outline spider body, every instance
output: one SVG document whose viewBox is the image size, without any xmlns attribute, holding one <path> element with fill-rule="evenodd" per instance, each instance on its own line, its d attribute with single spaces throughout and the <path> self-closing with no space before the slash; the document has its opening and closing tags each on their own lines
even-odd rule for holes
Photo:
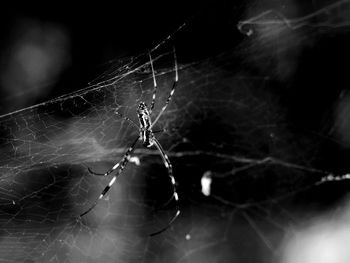
<svg viewBox="0 0 350 263">
<path fill-rule="evenodd" d="M 139 125 L 137 125 L 127 117 L 122 116 L 118 111 L 114 112 L 125 120 L 137 127 L 139 132 L 138 136 L 127 150 L 122 159 L 109 170 L 102 174 L 93 172 L 89 167 L 88 170 L 92 175 L 107 176 L 117 170 L 117 171 L 107 186 L 103 190 L 98 198 L 89 209 L 80 215 L 81 217 L 88 213 L 96 206 L 98 201 L 104 197 L 115 182 L 117 178 L 123 171 L 127 165 L 139 139 L 143 146 L 147 148 L 154 146 L 156 147 L 162 159 L 164 165 L 168 172 L 168 176 L 172 185 L 173 190 L 173 194 L 169 201 L 165 204 L 167 205 L 170 201 L 175 200 L 176 210 L 175 214 L 165 227 L 158 231 L 150 235 L 153 236 L 161 233 L 168 229 L 170 226 L 180 214 L 179 204 L 178 206 L 179 198 L 176 189 L 176 182 L 174 177 L 171 163 L 168 156 L 167 156 L 160 143 L 154 135 L 154 133 L 152 129 L 164 112 L 170 102 L 175 90 L 178 80 L 178 70 L 175 50 L 174 49 L 175 71 L 175 77 L 172 88 L 164 106 L 161 109 L 156 118 L 152 122 L 151 115 L 155 104 L 157 85 L 153 65 L 153 61 L 149 52 L 150 65 L 152 70 L 153 83 L 154 87 L 150 109 L 145 102 L 141 101 L 137 108 L 137 116 L 139 121 Z"/>
<path fill-rule="evenodd" d="M 137 111 L 139 122 L 140 127 L 139 128 L 140 137 L 140 141 L 142 141 L 143 146 L 149 148 L 154 145 L 154 135 L 151 127 L 152 123 L 151 121 L 150 112 L 145 102 L 140 102 L 139 107 L 138 105 Z"/>
</svg>

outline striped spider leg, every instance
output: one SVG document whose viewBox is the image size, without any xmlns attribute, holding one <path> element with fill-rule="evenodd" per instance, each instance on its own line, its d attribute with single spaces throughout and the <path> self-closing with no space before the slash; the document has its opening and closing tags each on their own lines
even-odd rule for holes
<svg viewBox="0 0 350 263">
<path fill-rule="evenodd" d="M 109 170 L 103 174 L 97 173 L 88 168 L 89 173 L 94 175 L 107 176 L 117 170 L 117 171 L 107 186 L 103 190 L 98 198 L 89 209 L 80 215 L 81 217 L 89 213 L 106 194 L 115 182 L 117 178 L 123 171 L 128 163 L 129 163 L 130 157 L 136 146 L 138 141 L 140 140 L 145 148 L 149 148 L 155 146 L 157 149 L 167 170 L 173 189 L 173 194 L 171 198 L 167 203 L 174 199 L 176 203 L 176 212 L 175 214 L 165 227 L 149 235 L 153 236 L 159 234 L 167 230 L 180 214 L 178 195 L 176 189 L 176 182 L 173 174 L 172 165 L 168 157 L 162 147 L 160 143 L 156 138 L 152 129 L 166 109 L 171 100 L 178 82 L 178 70 L 176 54 L 174 48 L 175 72 L 175 78 L 169 95 L 164 105 L 153 122 L 151 118 L 151 114 L 156 101 L 157 85 L 151 54 L 149 52 L 150 63 L 152 71 L 153 82 L 154 86 L 150 109 L 145 102 L 141 101 L 138 106 L 137 111 L 137 116 L 139 121 L 139 125 L 136 124 L 116 111 L 115 113 L 131 123 L 139 129 L 139 135 L 126 152 L 121 160 Z"/>
</svg>

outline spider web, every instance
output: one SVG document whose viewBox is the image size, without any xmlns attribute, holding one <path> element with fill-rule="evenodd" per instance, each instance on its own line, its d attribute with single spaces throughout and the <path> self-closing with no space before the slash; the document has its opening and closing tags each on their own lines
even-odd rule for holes
<svg viewBox="0 0 350 263">
<path fill-rule="evenodd" d="M 347 56 L 338 45 L 340 40 L 347 43 L 349 1 L 339 1 L 329 5 L 323 3 L 318 6 L 298 6 L 290 4 L 286 10 L 279 6 L 262 10 L 252 3 L 236 6 L 227 4 L 214 8 L 205 8 L 191 20 L 183 24 L 151 50 L 159 88 L 155 108 L 156 114 L 165 103 L 175 77 L 172 47 L 176 47 L 179 66 L 179 85 L 171 102 L 154 129 L 163 131 L 156 134 L 172 162 L 181 204 L 181 215 L 167 232 L 150 239 L 149 234 L 163 227 L 176 211 L 172 205 L 159 209 L 171 197 L 172 187 L 158 151 L 138 145 L 127 167 L 104 199 L 100 201 L 93 211 L 82 218 L 77 217 L 94 202 L 110 179 L 89 174 L 86 167 L 103 173 L 120 160 L 139 132 L 132 123 L 115 114 L 115 110 L 137 123 L 136 108 L 139 102 L 152 100 L 153 82 L 148 53 L 112 62 L 109 69 L 85 88 L 39 104 L 0 116 L 1 141 L 0 176 L 0 220 L 1 224 L 0 257 L 3 262 L 165 262 L 223 262 L 227 261 L 252 262 L 290 262 L 288 255 L 293 249 L 293 233 L 313 232 L 306 225 L 323 226 L 329 222 L 326 218 L 333 215 L 339 228 L 346 224 L 342 220 L 347 217 L 348 151 L 347 91 L 341 83 L 346 80 L 346 73 L 340 64 L 326 64 L 322 59 L 333 62 L 342 57 L 346 61 Z M 212 180 L 205 192 L 202 188 L 201 181 L 204 177 Z M 329 49 L 329 45 L 337 45 L 339 54 Z M 202 43 L 207 43 L 203 49 L 197 47 Z M 338 88 L 327 88 L 327 83 Z M 295 11 L 297 7 L 305 13 Z M 304 262 L 298 258 L 293 262 Z"/>
</svg>

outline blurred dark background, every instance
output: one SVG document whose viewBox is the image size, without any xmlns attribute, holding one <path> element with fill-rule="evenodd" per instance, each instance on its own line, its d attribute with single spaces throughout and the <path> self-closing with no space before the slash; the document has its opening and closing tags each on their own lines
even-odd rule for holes
<svg viewBox="0 0 350 263">
<path fill-rule="evenodd" d="M 2 7 L 2 14 L 0 20 L 0 71 L 1 75 L 0 90 L 3 101 L 0 108 L 0 112 L 4 113 L 37 103 L 76 90 L 86 87 L 88 82 L 91 81 L 109 67 L 114 59 L 135 56 L 152 48 L 185 22 L 190 20 L 203 6 L 208 5 L 210 1 L 175 1 L 166 3 L 158 1 L 136 3 L 125 1 L 116 1 L 95 3 L 72 3 L 55 1 L 27 4 L 14 4 Z M 23 98 L 22 93 L 26 93 L 27 100 Z M 203 24 L 203 33 L 207 30 Z M 22 101 L 16 103 L 16 99 Z"/>
<path fill-rule="evenodd" d="M 167 2 L 102 2 L 74 4 L 50 2 L 2 7 L 0 31 L 0 114 L 6 114 L 84 88 L 101 73 L 119 65 L 118 59 L 136 56 L 154 47 L 183 24 L 188 24 L 171 38 L 168 47 L 159 53 L 169 52 L 175 45 L 179 64 L 199 62 L 196 66 L 186 68 L 180 72 L 180 84 L 172 106 L 176 113 L 168 115 L 178 132 L 161 138 L 176 170 L 184 217 L 174 226 L 176 233 L 172 242 L 163 237 L 144 242 L 146 249 L 138 247 L 138 252 L 147 250 L 162 263 L 179 243 L 179 254 L 174 256 L 174 261 L 198 249 L 201 253 L 193 253 L 198 261 L 205 255 L 220 260 L 218 247 L 224 251 L 221 262 L 235 257 L 246 262 L 267 262 L 283 250 L 282 241 L 287 235 L 304 227 L 314 217 L 323 220 L 327 211 L 348 211 L 346 176 L 340 185 L 330 181 L 318 188 L 320 180 L 330 173 L 341 177 L 349 172 L 350 107 L 348 63 L 350 56 L 348 49 L 350 43 L 348 22 L 349 6 L 340 5 L 310 19 L 309 15 L 335 2 L 329 1 L 200 1 L 181 1 Z M 95 185 L 89 181 L 95 179 L 101 189 L 106 183 L 89 176 L 81 163 L 87 161 L 95 162 L 99 153 L 106 158 L 107 167 L 115 162 L 112 156 L 98 152 L 114 148 L 116 135 L 112 133 L 111 140 L 101 138 L 111 126 L 103 118 L 86 121 L 77 114 L 71 114 L 74 121 L 71 127 L 64 121 L 50 119 L 52 111 L 43 107 L 41 115 L 28 111 L 28 118 L 13 114 L 9 124 L 2 119 L 7 132 L 4 141 L 9 153 L 4 151 L 3 167 L 9 167 L 9 185 L 17 181 L 17 174 L 29 179 L 21 169 L 34 169 L 38 162 L 47 159 L 47 166 L 64 164 L 65 178 L 58 172 L 44 172 L 45 180 L 60 178 L 64 182 L 55 189 L 59 194 L 63 188 L 68 192 L 69 211 L 76 213 L 88 198 L 80 199 L 71 190 L 71 181 L 78 177 L 87 180 L 81 189 L 93 190 Z M 148 177 L 165 173 L 161 160 L 147 156 L 142 162 L 156 166 L 148 171 Z M 201 192 L 200 181 L 204 173 L 213 177 L 212 196 L 206 197 Z M 167 177 L 161 183 L 145 184 L 139 188 L 155 195 L 161 191 L 158 186 L 166 184 Z M 19 210 L 47 200 L 34 194 L 37 199 L 24 198 Z M 128 218 L 134 215 L 132 211 L 124 212 L 133 200 L 126 194 L 120 198 L 126 203 L 119 212 Z M 51 196 L 58 208 L 40 211 L 45 218 L 59 212 L 63 202 Z M 47 150 L 35 136 L 41 132 L 57 152 Z M 128 226 L 133 229 L 140 225 L 144 233 L 144 216 L 138 214 L 134 217 L 142 223 L 132 221 Z M 198 150 L 204 154 L 177 159 L 175 154 Z M 111 227 L 121 226 L 112 238 L 117 241 L 124 225 L 111 223 L 99 225 Z M 101 90 L 106 106 L 114 107 L 114 100 Z M 12 137 L 28 142 L 18 152 Z M 277 262 L 306 262 L 295 258 L 296 253 L 289 248 L 293 256 Z M 317 228 L 321 232 L 333 226 L 348 226 L 338 222 Z M 70 232 L 60 229 L 53 239 L 56 246 L 61 247 L 57 236 Z M 30 232 L 32 225 L 24 218 L 23 233 Z M 127 147 L 127 135 L 121 135 L 120 148 Z M 38 182 L 38 193 L 47 191 L 49 197 L 52 191 L 47 189 Z M 130 175 L 123 183 L 139 186 L 139 181 L 132 182 Z M 127 232 L 127 240 L 140 240 L 140 236 L 134 236 Z M 239 21 L 247 22 L 241 31 L 236 27 Z M 75 246 L 68 244 L 69 256 L 73 255 Z M 271 12 L 262 17 L 257 15 L 273 9 L 281 13 Z M 6 204 L 12 207 L 10 195 L 5 195 Z M 96 249 L 102 256 L 107 245 Z M 266 156 L 278 161 L 261 162 Z M 134 166 L 133 172 L 143 173 L 139 166 Z M 314 243 L 305 238 L 301 238 L 305 245 Z M 163 81 L 173 80 L 173 75 L 164 77 Z M 119 199 L 111 200 L 110 204 L 118 205 Z M 67 102 L 74 106 L 78 100 L 73 99 Z M 280 14 L 291 19 L 289 25 Z M 11 166 L 12 158 L 7 159 L 12 153 L 15 165 Z M 36 191 L 26 188 L 29 196 Z M 164 244 L 164 250 L 158 251 L 159 244 Z M 81 255 L 95 256 L 92 251 Z M 203 253 L 201 246 L 211 248 Z M 105 233 L 98 229 L 97 233 L 104 237 Z M 56 247 L 52 246 L 51 253 L 56 254 Z M 122 93 L 129 86 L 119 87 Z M 347 217 L 340 213 L 337 220 Z M 46 230 L 36 230 L 47 236 Z M 125 251 L 135 251 L 129 245 Z M 58 103 L 56 108 L 67 110 Z M 92 104 L 97 113 L 99 105 Z M 78 135 L 84 138 L 83 143 L 79 141 Z M 69 170 L 75 165 L 76 172 Z"/>
</svg>

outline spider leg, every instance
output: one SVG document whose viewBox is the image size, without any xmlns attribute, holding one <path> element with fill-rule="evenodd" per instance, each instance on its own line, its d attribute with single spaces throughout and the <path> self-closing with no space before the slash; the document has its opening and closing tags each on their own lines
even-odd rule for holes
<svg viewBox="0 0 350 263">
<path fill-rule="evenodd" d="M 161 130 L 152 131 L 153 134 L 157 133 L 161 133 L 169 131 L 165 129 L 159 129 Z"/>
<path fill-rule="evenodd" d="M 154 210 L 157 211 L 158 211 L 163 209 L 167 207 L 171 202 L 174 198 L 174 195 L 172 195 L 169 200 L 164 203 L 164 204 L 159 207 Z"/>
<path fill-rule="evenodd" d="M 168 97 L 165 104 L 153 122 L 150 128 L 151 129 L 157 122 L 163 113 L 166 109 L 171 100 L 178 82 L 178 70 L 177 59 L 175 49 L 174 47 L 173 54 L 174 52 L 175 70 L 175 80 L 174 80 L 172 88 Z"/>
<path fill-rule="evenodd" d="M 150 236 L 154 236 L 159 234 L 167 230 L 180 214 L 179 201 L 178 195 L 176 189 L 176 184 L 175 179 L 173 175 L 171 162 L 166 154 L 158 140 L 155 137 L 153 138 L 154 144 L 160 153 L 161 156 L 164 164 L 168 171 L 168 175 L 170 178 L 172 184 L 173 190 L 173 194 L 171 198 L 167 203 L 168 203 L 173 199 L 175 199 L 176 208 L 176 212 L 172 219 L 171 219 L 165 227 L 158 231 L 154 233 L 150 234 Z"/>
<path fill-rule="evenodd" d="M 125 154 L 122 160 L 115 165 L 114 166 L 114 167 L 105 173 L 104 176 L 106 176 L 115 170 L 120 166 L 119 170 L 118 171 L 113 177 L 109 183 L 104 189 L 101 193 L 97 200 L 96 200 L 90 208 L 80 215 L 80 217 L 81 217 L 88 213 L 97 205 L 98 201 L 102 199 L 113 185 L 117 178 L 122 172 L 126 166 L 129 162 L 129 159 L 131 154 L 135 148 L 137 142 L 139 138 L 138 136 L 137 138 L 129 148 Z M 97 173 L 96 173 L 92 173 L 94 174 L 101 175 Z M 89 169 L 89 172 L 93 172 Z"/>
<path fill-rule="evenodd" d="M 134 149 L 135 146 L 139 138 L 138 136 L 137 138 L 129 148 L 124 155 L 123 159 L 113 166 L 111 169 L 104 173 L 97 173 L 91 170 L 92 169 L 88 167 L 88 169 L 89 173 L 94 175 L 101 176 L 107 176 L 113 172 L 115 170 L 122 164 L 123 164 L 126 158 L 128 162 L 129 160 L 130 155 Z"/>
<path fill-rule="evenodd" d="M 149 111 L 151 115 L 151 113 L 154 107 L 155 103 L 157 88 L 157 84 L 156 80 L 155 75 L 153 64 L 153 60 L 151 56 L 151 53 L 149 53 L 150 64 L 151 66 L 153 81 L 154 87 L 153 92 L 152 99 Z"/>
<path fill-rule="evenodd" d="M 100 176 L 107 176 L 119 167 L 122 162 L 123 162 L 124 158 L 121 161 L 114 165 L 111 169 L 104 173 L 99 173 L 92 171 L 93 170 L 89 167 L 87 167 L 89 173 L 93 175 Z M 129 156 L 128 157 L 129 159 Z"/>
<path fill-rule="evenodd" d="M 116 164 L 113 168 L 105 173 L 97 173 L 91 170 L 91 168 L 87 167 L 88 170 L 90 174 L 96 175 L 99 176 L 106 176 L 110 174 L 112 172 L 119 167 L 120 163 L 124 160 L 121 160 L 120 162 Z M 138 125 L 133 122 L 130 118 L 124 116 L 116 110 L 114 112 L 115 114 L 120 116 L 123 119 L 129 122 L 137 128 L 139 129 Z"/>
<path fill-rule="evenodd" d="M 117 115 L 118 115 L 123 119 L 129 122 L 138 129 L 139 129 L 139 126 L 129 118 L 124 116 L 120 113 L 117 111 L 117 109 L 113 112 Z"/>
</svg>

